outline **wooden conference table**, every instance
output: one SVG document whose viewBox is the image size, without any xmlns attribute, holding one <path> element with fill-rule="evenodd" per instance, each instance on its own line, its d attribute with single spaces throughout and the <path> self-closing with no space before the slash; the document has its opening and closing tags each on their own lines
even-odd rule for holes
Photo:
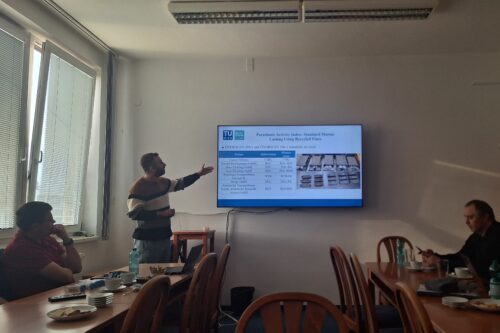
<svg viewBox="0 0 500 333">
<path fill-rule="evenodd" d="M 428 313 L 434 328 L 437 332 L 452 333 L 458 332 L 463 333 L 473 332 L 476 333 L 496 333 L 500 332 L 500 314 L 496 313 L 484 312 L 472 309 L 452 309 L 441 304 L 441 297 L 425 296 L 419 296 L 419 297 Z M 435 271 L 428 272 L 416 271 L 411 271 L 405 268 L 397 267 L 396 263 L 378 263 L 373 262 L 365 264 L 368 270 L 369 284 L 372 291 L 377 288 L 383 292 L 391 302 L 395 303 L 395 282 L 403 282 L 407 284 L 415 290 L 426 280 L 442 277 L 443 273 Z M 488 297 L 485 293 L 482 297 Z"/>
<path fill-rule="evenodd" d="M 181 241 L 194 240 L 202 240 L 202 257 L 210 252 L 214 252 L 214 238 L 215 230 L 186 230 L 182 231 L 173 231 L 173 256 L 172 261 L 177 262 L 179 258 L 179 247 L 182 246 L 183 254 L 187 256 L 187 242 L 183 242 Z"/>
<path fill-rule="evenodd" d="M 70 332 L 75 333 L 98 332 L 119 332 L 124 318 L 127 312 L 137 295 L 137 293 L 128 288 L 114 294 L 113 300 L 112 304 L 98 310 L 88 318 L 74 321 L 58 322 L 51 319 L 46 315 L 49 311 L 67 306 L 87 304 L 87 299 L 81 299 L 71 300 L 53 303 L 48 302 L 48 297 L 67 293 L 64 286 L 41 293 L 37 294 L 0 305 L 0 332 L 5 333 L 29 333 Z M 179 295 L 187 291 L 191 279 L 191 275 L 170 275 L 171 285 L 170 295 Z M 91 291 L 87 291 L 87 294 L 93 292 L 103 292 L 101 287 Z M 123 267 L 116 270 L 126 271 L 128 267 Z M 169 266 L 175 266 L 179 264 L 169 264 Z"/>
</svg>

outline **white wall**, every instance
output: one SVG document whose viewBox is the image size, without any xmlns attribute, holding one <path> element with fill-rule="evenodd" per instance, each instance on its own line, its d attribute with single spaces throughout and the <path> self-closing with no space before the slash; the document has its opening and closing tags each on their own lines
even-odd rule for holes
<svg viewBox="0 0 500 333">
<path fill-rule="evenodd" d="M 364 127 L 364 173 L 365 207 L 361 209 L 302 209 L 261 215 L 241 213 L 231 216 L 230 240 L 233 247 L 225 283 L 225 298 L 228 288 L 239 285 L 254 285 L 258 294 L 281 290 L 305 290 L 336 298 L 336 289 L 328 253 L 330 244 L 339 244 L 348 252 L 356 252 L 362 261 L 375 260 L 375 247 L 380 237 L 390 234 L 405 235 L 418 245 L 442 251 L 457 250 L 469 232 L 463 221 L 462 206 L 468 200 L 477 197 L 488 201 L 500 212 L 500 85 L 472 85 L 473 82 L 500 81 L 500 54 L 476 55 L 394 56 L 380 57 L 255 59 L 255 72 L 245 72 L 245 59 L 147 60 L 123 66 L 117 76 L 126 74 L 127 87 L 121 91 L 122 104 L 117 110 L 115 135 L 119 136 L 114 154 L 113 205 L 116 250 L 123 254 L 131 247 L 125 238 L 131 235 L 131 225 L 118 227 L 125 223 L 126 189 L 140 173 L 138 159 L 143 152 L 158 151 L 167 163 L 167 176 L 180 177 L 197 170 L 204 163 L 216 165 L 216 125 L 221 124 L 307 124 L 362 123 Z M 206 225 L 217 230 L 217 250 L 224 244 L 225 210 L 216 208 L 216 174 L 204 177 L 183 192 L 171 195 L 172 206 L 179 211 L 173 222 L 173 229 L 200 228 Z"/>
</svg>

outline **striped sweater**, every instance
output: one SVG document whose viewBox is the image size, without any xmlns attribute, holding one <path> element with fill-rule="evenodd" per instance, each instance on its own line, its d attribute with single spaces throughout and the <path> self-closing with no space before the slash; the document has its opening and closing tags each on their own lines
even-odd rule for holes
<svg viewBox="0 0 500 333">
<path fill-rule="evenodd" d="M 172 180 L 162 177 L 152 181 L 147 180 L 142 177 L 135 182 L 129 191 L 129 195 L 127 201 L 128 211 L 127 215 L 133 220 L 137 221 L 137 227 L 134 231 L 133 238 L 139 240 L 158 240 L 169 239 L 172 235 L 170 218 L 158 217 L 156 212 L 160 211 L 170 209 L 169 198 L 169 192 L 173 192 L 181 190 L 193 184 L 200 176 L 196 173 L 183 178 Z"/>
</svg>

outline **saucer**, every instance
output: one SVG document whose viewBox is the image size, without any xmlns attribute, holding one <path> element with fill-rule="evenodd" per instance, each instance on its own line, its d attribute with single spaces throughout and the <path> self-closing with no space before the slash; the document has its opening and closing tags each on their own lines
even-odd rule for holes
<svg viewBox="0 0 500 333">
<path fill-rule="evenodd" d="M 474 279 L 474 275 L 469 273 L 465 276 L 459 277 L 453 272 L 449 274 L 449 276 L 457 279 Z"/>
<path fill-rule="evenodd" d="M 426 266 L 422 267 L 422 270 L 425 271 L 433 271 L 437 269 L 437 267 L 435 266 Z"/>
<path fill-rule="evenodd" d="M 125 285 L 121 285 L 119 288 L 115 289 L 108 289 L 105 287 L 104 286 L 102 290 L 105 292 L 109 292 L 113 293 L 121 291 L 126 288 L 128 287 Z"/>
<path fill-rule="evenodd" d="M 460 308 L 465 306 L 469 301 L 467 298 L 461 297 L 450 296 L 446 296 L 442 298 L 442 304 L 451 308 Z"/>
<path fill-rule="evenodd" d="M 423 271 L 423 267 L 415 268 L 413 268 L 409 266 L 405 268 L 411 271 Z"/>
</svg>

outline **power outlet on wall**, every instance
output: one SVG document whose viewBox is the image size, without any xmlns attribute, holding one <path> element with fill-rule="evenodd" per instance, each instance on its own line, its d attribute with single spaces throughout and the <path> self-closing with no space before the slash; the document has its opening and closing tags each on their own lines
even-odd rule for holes
<svg viewBox="0 0 500 333">
<path fill-rule="evenodd" d="M 255 68 L 255 62 L 254 58 L 248 58 L 247 56 L 246 61 L 246 72 L 254 72 Z"/>
</svg>

